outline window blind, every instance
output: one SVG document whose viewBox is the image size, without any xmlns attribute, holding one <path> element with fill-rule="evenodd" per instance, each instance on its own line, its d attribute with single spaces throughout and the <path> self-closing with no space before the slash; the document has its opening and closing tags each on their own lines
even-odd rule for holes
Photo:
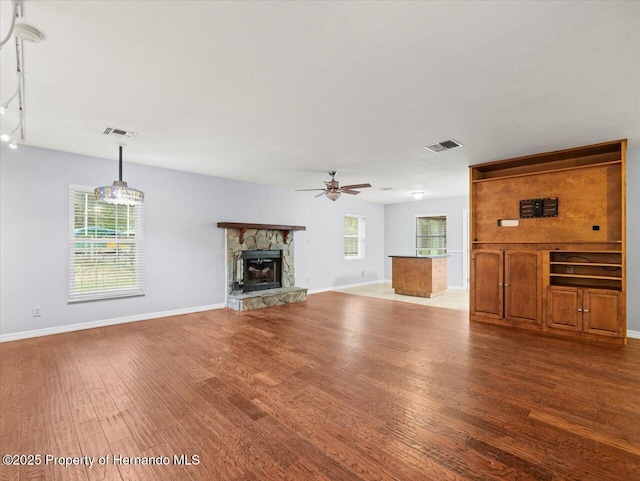
<svg viewBox="0 0 640 481">
<path fill-rule="evenodd" d="M 97 202 L 91 187 L 77 186 L 69 186 L 69 281 L 68 302 L 75 302 L 140 295 L 143 295 L 143 273 L 144 209 L 143 205 L 134 206 L 116 205 Z"/>
<path fill-rule="evenodd" d="M 416 217 L 416 249 L 417 255 L 442 255 L 446 254 L 446 216 L 431 216 L 429 217 Z"/>
<path fill-rule="evenodd" d="M 365 217 L 356 215 L 345 214 L 344 223 L 344 254 L 346 259 L 361 258 L 365 258 Z"/>
</svg>

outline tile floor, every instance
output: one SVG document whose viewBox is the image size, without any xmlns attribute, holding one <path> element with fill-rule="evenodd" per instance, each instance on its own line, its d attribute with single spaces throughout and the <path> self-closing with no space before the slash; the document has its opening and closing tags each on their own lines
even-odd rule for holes
<svg viewBox="0 0 640 481">
<path fill-rule="evenodd" d="M 391 282 L 380 283 L 342 289 L 336 289 L 336 291 L 346 293 L 377 298 L 411 303 L 451 309 L 468 312 L 469 308 L 469 291 L 449 289 L 442 295 L 432 298 L 426 298 L 402 295 L 395 294 L 391 286 Z"/>
</svg>

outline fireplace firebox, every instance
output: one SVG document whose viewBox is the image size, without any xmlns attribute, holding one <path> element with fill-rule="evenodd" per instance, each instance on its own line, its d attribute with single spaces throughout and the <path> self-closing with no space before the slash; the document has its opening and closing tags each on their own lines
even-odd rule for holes
<svg viewBox="0 0 640 481">
<path fill-rule="evenodd" d="M 243 274 L 243 289 L 245 292 L 268 289 L 273 289 L 282 287 L 282 250 L 251 250 L 242 252 L 243 263 L 244 267 Z"/>
</svg>

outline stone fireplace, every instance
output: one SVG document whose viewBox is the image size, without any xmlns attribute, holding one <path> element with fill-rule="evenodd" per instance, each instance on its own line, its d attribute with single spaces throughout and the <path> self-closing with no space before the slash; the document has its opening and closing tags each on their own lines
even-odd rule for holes
<svg viewBox="0 0 640 481">
<path fill-rule="evenodd" d="M 220 222 L 217 226 L 226 228 L 227 253 L 227 307 L 237 310 L 247 310 L 305 300 L 307 289 L 295 287 L 293 230 L 307 230 L 302 226 L 293 226 Z"/>
</svg>

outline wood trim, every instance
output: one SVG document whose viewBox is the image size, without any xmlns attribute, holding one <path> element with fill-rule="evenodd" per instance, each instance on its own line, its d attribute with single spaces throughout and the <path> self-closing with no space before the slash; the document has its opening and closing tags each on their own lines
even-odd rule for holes
<svg viewBox="0 0 640 481">
<path fill-rule="evenodd" d="M 282 230 L 285 231 L 299 231 L 306 230 L 306 226 L 286 225 L 265 224 L 247 223 L 225 222 L 218 222 L 216 226 L 220 228 L 255 229 Z"/>
<path fill-rule="evenodd" d="M 246 230 L 250 229 L 278 230 L 283 231 L 283 239 L 285 243 L 287 242 L 289 233 L 293 231 L 302 231 L 306 230 L 306 226 L 286 225 L 264 224 L 248 223 L 226 222 L 218 222 L 216 227 L 223 228 L 234 228 L 239 229 L 239 242 L 243 244 L 243 237 Z"/>
<path fill-rule="evenodd" d="M 530 176 L 535 176 L 559 172 L 579 170 L 589 168 L 595 168 L 609 165 L 622 164 L 620 159 L 613 161 L 609 161 L 597 163 L 556 168 L 554 169 L 543 170 L 527 172 L 502 175 L 498 175 L 499 171 L 493 172 L 496 175 L 492 177 L 486 177 L 478 179 L 472 181 L 474 184 L 500 180 Z"/>
<path fill-rule="evenodd" d="M 501 170 L 505 168 L 514 167 L 521 165 L 545 163 L 550 161 L 554 161 L 573 158 L 577 156 L 583 156 L 587 153 L 594 151 L 592 155 L 605 152 L 614 151 L 616 145 L 622 144 L 623 150 L 626 148 L 626 139 L 618 140 L 584 146 L 541 153 L 503 160 L 493 161 L 470 166 L 476 170 L 485 171 Z"/>
<path fill-rule="evenodd" d="M 627 244 L 626 219 L 627 219 L 626 206 L 627 199 L 626 188 L 626 180 L 627 176 L 626 169 L 626 163 L 627 139 L 621 141 L 622 145 L 621 151 L 621 179 L 620 183 L 621 193 L 621 211 L 620 215 L 622 220 L 621 229 L 622 240 L 621 251 L 622 276 L 621 289 L 622 316 L 621 323 L 622 332 L 625 337 L 625 343 L 626 345 L 627 322 L 627 317 L 626 313 L 627 305 L 627 264 L 626 260 Z"/>
</svg>

